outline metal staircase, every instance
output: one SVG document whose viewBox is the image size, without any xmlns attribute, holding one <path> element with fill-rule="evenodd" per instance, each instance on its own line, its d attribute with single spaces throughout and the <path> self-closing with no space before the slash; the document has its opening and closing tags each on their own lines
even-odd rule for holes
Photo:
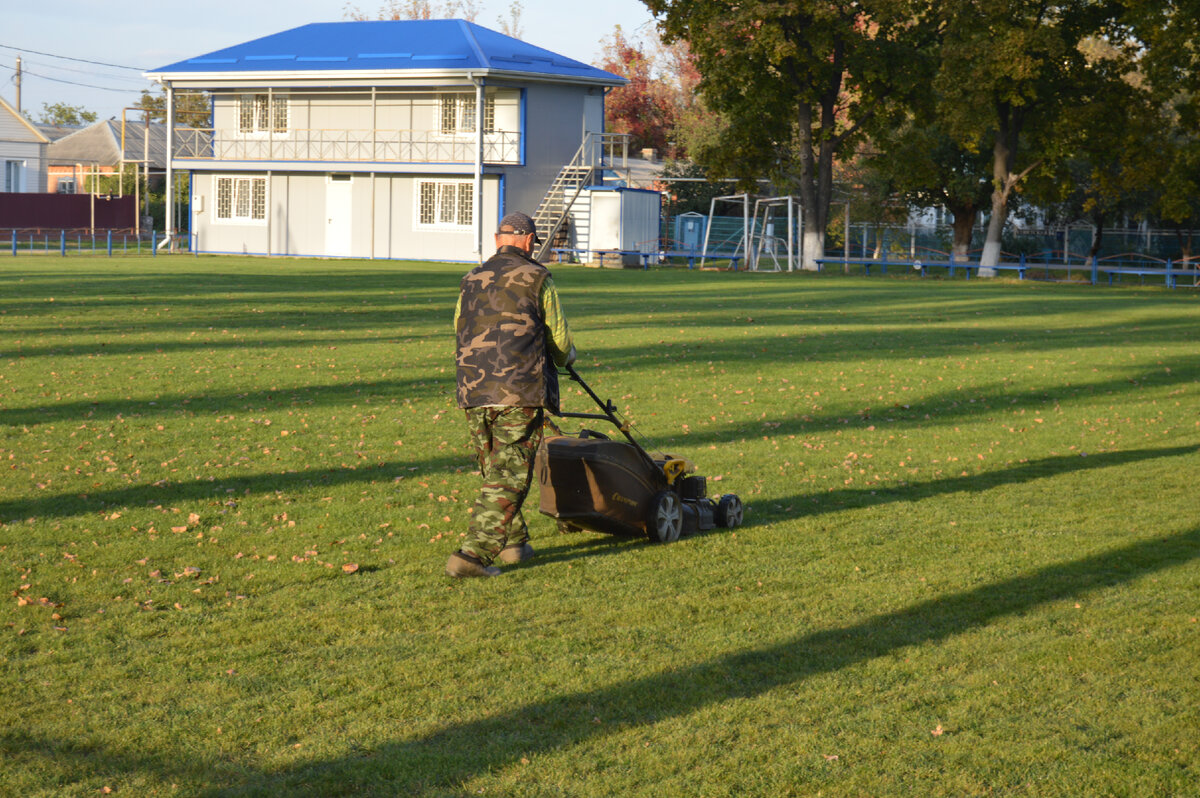
<svg viewBox="0 0 1200 798">
<path fill-rule="evenodd" d="M 533 217 L 541 242 L 535 254 L 535 259 L 540 260 L 544 259 L 553 245 L 554 238 L 568 217 L 572 206 L 584 188 L 595 183 L 599 171 L 612 163 L 619 147 L 619 159 L 623 168 L 627 166 L 629 136 L 625 134 L 588 133 L 571 162 L 563 167 L 553 181 Z"/>
</svg>

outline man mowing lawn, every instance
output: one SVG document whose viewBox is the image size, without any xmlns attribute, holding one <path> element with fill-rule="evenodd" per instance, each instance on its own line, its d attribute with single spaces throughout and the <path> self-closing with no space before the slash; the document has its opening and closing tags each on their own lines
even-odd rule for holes
<svg viewBox="0 0 1200 798">
<path fill-rule="evenodd" d="M 458 405 L 465 409 L 470 436 L 481 470 L 482 485 L 464 543 L 449 559 L 445 570 L 450 577 L 489 577 L 501 573 L 491 562 L 518 563 L 534 556 L 521 508 L 531 485 L 534 457 L 542 438 L 543 409 L 558 410 L 557 368 L 574 363 L 575 351 L 549 270 L 529 257 L 538 238 L 532 218 L 520 212 L 504 216 L 495 235 L 497 254 L 464 276 L 455 315 Z"/>
</svg>

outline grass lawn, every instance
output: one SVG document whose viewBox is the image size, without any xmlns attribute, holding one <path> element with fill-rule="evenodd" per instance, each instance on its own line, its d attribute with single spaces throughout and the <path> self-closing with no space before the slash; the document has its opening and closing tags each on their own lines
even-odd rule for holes
<svg viewBox="0 0 1200 798">
<path fill-rule="evenodd" d="M 1194 291 L 886 277 L 558 268 L 555 277 L 581 353 L 578 369 L 602 396 L 611 396 L 654 445 L 694 460 L 713 494 L 735 492 L 746 502 L 746 526 L 661 545 L 589 533 L 563 534 L 530 507 L 537 558 L 494 579 L 452 583 L 443 574 L 477 484 L 454 396 L 451 317 L 461 265 L 175 257 L 108 259 L 25 257 L 0 259 L 0 795 L 749 796 L 1200 795 L 1200 297 Z M 566 399 L 570 409 L 591 410 L 577 390 Z"/>
</svg>

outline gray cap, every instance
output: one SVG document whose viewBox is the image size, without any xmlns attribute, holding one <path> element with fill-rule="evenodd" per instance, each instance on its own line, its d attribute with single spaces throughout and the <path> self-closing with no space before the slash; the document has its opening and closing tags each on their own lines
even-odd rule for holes
<svg viewBox="0 0 1200 798">
<path fill-rule="evenodd" d="M 534 234 L 534 243 L 540 243 L 535 224 L 531 217 L 521 212 L 512 212 L 503 217 L 498 227 L 498 234 L 510 234 L 523 235 Z"/>
</svg>

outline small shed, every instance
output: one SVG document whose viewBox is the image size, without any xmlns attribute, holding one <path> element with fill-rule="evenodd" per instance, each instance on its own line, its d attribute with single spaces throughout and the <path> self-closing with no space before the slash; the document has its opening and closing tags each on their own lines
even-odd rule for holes
<svg viewBox="0 0 1200 798">
<path fill-rule="evenodd" d="M 624 266 L 641 266 L 647 263 L 657 263 L 660 249 L 659 232 L 661 209 L 661 194 L 657 191 L 624 187 L 593 186 L 586 190 L 587 202 L 577 202 L 573 214 L 573 225 L 576 232 L 576 247 L 602 258 L 604 253 L 616 254 Z"/>
</svg>

